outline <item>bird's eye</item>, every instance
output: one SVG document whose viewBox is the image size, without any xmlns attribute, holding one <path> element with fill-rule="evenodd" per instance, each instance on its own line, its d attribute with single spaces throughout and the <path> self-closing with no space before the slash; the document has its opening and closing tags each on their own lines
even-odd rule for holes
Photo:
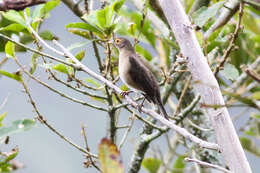
<svg viewBox="0 0 260 173">
<path fill-rule="evenodd" d="M 120 39 L 116 39 L 115 42 L 117 44 L 118 44 L 122 41 Z"/>
</svg>

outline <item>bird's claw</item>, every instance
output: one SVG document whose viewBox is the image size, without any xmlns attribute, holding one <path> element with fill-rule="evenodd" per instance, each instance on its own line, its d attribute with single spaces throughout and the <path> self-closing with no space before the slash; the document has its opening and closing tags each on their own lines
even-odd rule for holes
<svg viewBox="0 0 260 173">
<path fill-rule="evenodd" d="M 143 105 L 142 104 L 138 104 L 137 106 L 137 110 L 141 113 L 141 112 Z"/>
<path fill-rule="evenodd" d="M 123 97 L 125 97 L 125 96 L 130 94 L 130 93 L 134 91 L 123 91 L 119 94 Z"/>
</svg>

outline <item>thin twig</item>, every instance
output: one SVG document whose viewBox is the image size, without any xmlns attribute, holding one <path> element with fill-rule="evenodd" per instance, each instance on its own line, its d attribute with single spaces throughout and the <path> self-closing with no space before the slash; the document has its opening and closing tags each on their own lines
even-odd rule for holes
<svg viewBox="0 0 260 173">
<path fill-rule="evenodd" d="M 216 165 L 202 161 L 197 159 L 189 158 L 187 158 L 183 159 L 187 162 L 193 162 L 197 163 L 202 166 L 205 167 L 213 168 L 224 172 L 227 173 L 234 173 L 218 165 Z"/>
<path fill-rule="evenodd" d="M 69 143 L 71 145 L 76 148 L 80 151 L 84 153 L 89 155 L 94 158 L 98 158 L 98 156 L 89 152 L 76 144 L 60 133 L 52 126 L 48 123 L 47 122 L 46 120 L 39 111 L 34 101 L 35 100 L 33 100 L 28 88 L 23 79 L 22 78 L 21 83 L 23 86 L 25 90 L 25 93 L 28 95 L 30 102 L 34 109 L 37 114 L 38 120 L 45 125 L 52 131 L 60 137 L 65 141 Z"/>
<path fill-rule="evenodd" d="M 135 118 L 135 110 L 132 114 L 132 116 L 130 118 L 130 122 L 126 131 L 122 138 L 120 143 L 118 147 L 119 149 L 120 150 L 125 142 L 129 133 L 132 128 Z"/>
<path fill-rule="evenodd" d="M 21 69 L 26 74 L 31 78 L 40 84 L 44 86 L 50 90 L 58 94 L 63 97 L 68 99 L 76 103 L 82 104 L 83 105 L 88 106 L 92 108 L 107 112 L 108 110 L 102 107 L 97 106 L 89 103 L 87 102 L 82 102 L 82 101 L 75 98 L 69 96 L 55 89 L 42 81 L 35 77 L 31 74 L 16 60 L 15 61 L 17 64 Z"/>
<path fill-rule="evenodd" d="M 76 69 L 79 69 L 79 67 L 75 64 L 67 62 L 61 59 L 57 58 L 53 56 L 37 50 L 25 45 L 26 44 L 19 43 L 21 42 L 16 41 L 13 39 L 0 33 L 0 37 L 7 39 L 7 40 L 12 42 L 19 46 L 20 46 L 34 53 L 41 55 L 57 62 L 70 66 Z"/>
<path fill-rule="evenodd" d="M 0 61 L 0 69 L 1 67 L 2 66 L 10 59 L 6 57 L 4 58 Z"/>
<path fill-rule="evenodd" d="M 103 96 L 102 96 L 87 92 L 87 91 L 74 87 L 68 83 L 65 82 L 59 79 L 54 75 L 56 74 L 51 73 L 51 74 L 53 78 L 54 79 L 58 82 L 68 87 L 69 88 L 70 88 L 78 92 L 91 97 L 101 99 L 103 100 L 107 98 Z"/>
<path fill-rule="evenodd" d="M 88 85 L 83 82 L 82 80 L 78 79 L 74 76 L 72 79 L 78 83 L 82 86 L 88 89 L 94 90 L 95 91 L 100 90 L 104 87 L 100 87 L 96 88 Z"/>
<path fill-rule="evenodd" d="M 245 73 L 259 83 L 260 83 L 260 78 L 254 71 L 249 69 L 250 68 L 242 68 Z"/>
<path fill-rule="evenodd" d="M 87 151 L 90 152 L 90 148 L 89 148 L 86 134 L 85 127 L 82 123 L 81 125 L 81 129 L 83 137 L 85 142 L 86 148 Z M 90 163 L 99 171 L 101 172 L 100 168 L 97 166 L 95 162 L 90 155 L 87 155 L 87 159 L 89 159 Z"/>
<path fill-rule="evenodd" d="M 200 169 L 199 164 L 195 162 L 194 161 L 194 165 L 196 173 L 200 173 L 201 172 Z M 196 159 L 196 154 L 193 148 L 192 150 L 192 157 Z"/>
<path fill-rule="evenodd" d="M 204 40 L 207 40 L 214 31 L 223 26 L 229 21 L 236 12 L 237 11 L 239 6 L 240 0 L 228 0 L 223 7 L 223 10 L 221 11 L 221 15 L 217 18 L 214 24 L 208 29 L 204 35 Z"/>
<path fill-rule="evenodd" d="M 190 76 L 187 81 L 183 89 L 178 102 L 174 115 L 175 117 L 179 112 L 179 111 L 181 108 L 182 102 L 187 90 L 188 90 L 192 77 Z"/>
<path fill-rule="evenodd" d="M 53 47 L 48 45 L 37 33 L 31 26 L 30 23 L 30 21 L 27 15 L 26 11 L 24 11 L 24 15 L 27 27 L 29 28 L 30 32 L 32 32 L 33 36 L 34 36 L 45 46 L 49 49 L 57 54 L 62 56 L 64 55 L 63 52 L 58 51 L 58 50 L 53 48 Z"/>
<path fill-rule="evenodd" d="M 8 100 L 10 93 L 8 93 L 2 104 L 0 106 L 0 110 L 5 106 Z"/>
<path fill-rule="evenodd" d="M 227 90 L 227 91 L 232 92 L 234 92 L 235 94 L 236 91 L 241 85 L 242 84 L 244 83 L 248 76 L 247 75 L 244 71 L 236 80 Z M 249 64 L 248 69 L 252 70 L 258 67 L 259 67 L 260 63 L 260 56 L 258 56 L 256 60 L 250 65 Z"/>
<path fill-rule="evenodd" d="M 189 119 L 188 118 L 188 123 L 193 127 L 201 131 L 207 132 L 212 131 L 215 129 L 209 129 L 203 128 L 199 126 L 194 123 Z"/>
</svg>

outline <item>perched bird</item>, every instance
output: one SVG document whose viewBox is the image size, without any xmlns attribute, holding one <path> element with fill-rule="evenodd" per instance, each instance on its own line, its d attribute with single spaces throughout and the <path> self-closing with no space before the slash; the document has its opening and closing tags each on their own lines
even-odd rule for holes
<svg viewBox="0 0 260 173">
<path fill-rule="evenodd" d="M 119 37 L 121 38 L 116 38 L 114 42 L 119 51 L 119 74 L 121 79 L 129 88 L 134 90 L 135 91 L 140 91 L 149 102 L 153 102 L 154 104 L 158 105 L 165 118 L 168 120 L 168 116 L 164 107 L 162 103 L 160 92 L 160 89 L 156 80 L 154 76 L 150 70 L 145 66 L 143 62 L 135 51 L 129 40 L 125 38 Z M 127 93 L 123 93 L 122 95 L 129 94 Z M 141 105 L 142 107 L 143 103 L 143 101 Z"/>
</svg>

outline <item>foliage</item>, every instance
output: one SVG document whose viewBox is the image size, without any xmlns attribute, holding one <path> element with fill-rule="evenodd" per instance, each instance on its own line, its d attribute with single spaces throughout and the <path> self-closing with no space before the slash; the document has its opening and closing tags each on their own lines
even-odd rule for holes
<svg viewBox="0 0 260 173">
<path fill-rule="evenodd" d="M 9 138 L 9 136 L 14 134 L 29 130 L 30 129 L 35 126 L 35 121 L 30 119 L 18 120 L 14 121 L 11 126 L 6 127 L 3 123 L 2 121 L 3 121 L 7 114 L 6 112 L 0 115 L 0 144 L 1 146 L 4 141 L 7 145 Z M 12 151 L 8 152 L 3 152 L 1 149 L 0 156 L 0 173 L 5 172 L 11 172 L 22 167 L 22 164 L 14 160 L 18 154 L 18 148 L 14 148 Z"/>
<path fill-rule="evenodd" d="M 102 76 L 118 85 L 118 52 L 110 41 L 116 36 L 120 35 L 128 38 L 135 43 L 135 50 L 141 57 L 160 81 L 164 98 L 170 112 L 176 112 L 176 105 L 180 107 L 177 113 L 181 113 L 190 105 L 196 94 L 193 88 L 197 81 L 192 82 L 185 93 L 182 93 L 190 74 L 186 70 L 186 64 L 178 62 L 177 58 L 182 56 L 177 43 L 163 16 L 152 2 L 144 0 L 139 2 L 142 7 L 134 8 L 134 1 L 116 0 L 110 0 L 95 9 L 89 11 L 80 16 L 81 22 L 69 21 L 64 28 L 74 36 L 82 38 L 81 42 L 73 43 L 66 48 L 74 53 L 77 59 L 87 66 L 87 55 L 91 54 L 83 48 L 91 44 L 99 67 L 92 67 Z M 244 74 L 241 65 L 249 66 L 256 61 L 260 54 L 260 13 L 251 6 L 244 5 L 242 20 L 237 13 L 224 25 L 216 29 L 205 41 L 204 34 L 218 21 L 227 1 L 210 1 L 208 6 L 201 6 L 192 15 L 192 22 L 197 28 L 196 34 L 210 67 L 214 72 L 218 66 L 220 71 L 216 76 L 225 99 L 226 105 L 210 105 L 197 103 L 181 120 L 181 125 L 195 136 L 208 141 L 215 137 L 211 130 L 212 126 L 204 113 L 204 108 L 211 107 L 217 109 L 224 106 L 231 107 L 233 106 L 250 109 L 251 114 L 249 119 L 242 123 L 240 140 L 245 150 L 259 157 L 260 151 L 255 141 L 260 139 L 259 105 L 260 95 L 260 88 L 258 83 L 248 76 L 236 86 L 236 81 Z M 66 57 L 63 63 L 46 60 L 40 53 L 32 52 L 30 64 L 25 68 L 30 67 L 29 73 L 34 76 L 38 66 L 45 68 L 48 76 L 58 82 L 87 97 L 94 103 L 107 110 L 110 122 L 110 133 L 115 133 L 115 138 L 118 125 L 117 116 L 121 113 L 121 109 L 129 110 L 124 104 L 122 97 L 91 76 L 83 77 L 78 75 L 78 69 L 67 65 L 76 63 Z M 46 31 L 41 28 L 46 19 L 50 17 L 50 12 L 60 4 L 60 0 L 51 0 L 46 3 L 32 8 L 27 8 L 23 11 L 10 10 L 6 12 L 1 12 L 0 33 L 11 38 L 15 38 L 16 41 L 8 41 L 0 36 L 0 51 L 4 52 L 9 61 L 16 62 L 18 53 L 30 50 L 16 43 L 35 44 L 37 51 L 44 52 L 41 42 L 34 36 L 29 25 L 36 31 L 43 40 L 47 41 L 58 40 L 59 35 L 54 35 L 52 29 Z M 176 151 L 178 146 L 183 146 L 181 154 L 173 156 L 168 172 L 181 173 L 192 165 L 185 163 L 184 158 L 195 152 L 197 157 L 206 162 L 221 164 L 220 154 L 197 148 L 185 139 L 183 143 L 178 143 L 176 147 L 167 149 Z M 123 165 L 119 150 L 114 139 L 103 138 L 98 147 L 99 157 L 102 171 L 106 173 L 123 172 L 127 164 Z M 10 127 L 2 126 L 2 120 L 7 115 L 4 113 L 0 115 L 0 139 L 10 135 L 30 129 L 35 125 L 35 120 L 27 119 L 14 121 Z M 150 173 L 155 173 L 163 165 L 162 160 L 152 155 L 144 159 L 140 158 L 143 167 Z M 8 171 L 11 162 L 19 152 L 15 151 L 6 157 L 0 158 L 0 172 Z M 12 79 L 22 84 L 21 71 L 14 72 L 10 69 L 0 69 L 0 75 Z M 195 3 L 193 0 L 184 0 L 184 5 L 187 14 Z M 230 45 L 232 46 L 230 54 L 220 68 L 220 61 L 224 60 L 225 53 Z M 153 130 L 144 130 L 140 134 L 143 138 L 137 140 L 143 141 Z M 71 101 L 89 106 L 84 100 L 69 98 Z M 238 28 L 238 36 L 232 44 L 230 40 Z M 162 22 L 167 28 L 155 26 L 156 20 Z M 118 87 L 125 91 L 129 90 L 125 84 Z M 253 71 L 259 76 L 259 64 Z M 163 29 L 169 30 L 169 36 L 164 34 Z M 68 98 L 66 94 L 60 91 L 59 95 Z M 236 29 L 236 24 L 241 20 L 241 26 Z M 149 18 L 150 13 L 155 14 L 155 18 Z M 246 117 L 248 113 L 244 113 L 240 116 Z M 162 134 L 167 133 L 155 130 L 154 131 Z M 67 81 L 63 81 L 63 76 L 67 77 Z M 75 5 L 72 10 L 79 7 Z M 147 121 L 155 123 L 148 118 Z"/>
</svg>

